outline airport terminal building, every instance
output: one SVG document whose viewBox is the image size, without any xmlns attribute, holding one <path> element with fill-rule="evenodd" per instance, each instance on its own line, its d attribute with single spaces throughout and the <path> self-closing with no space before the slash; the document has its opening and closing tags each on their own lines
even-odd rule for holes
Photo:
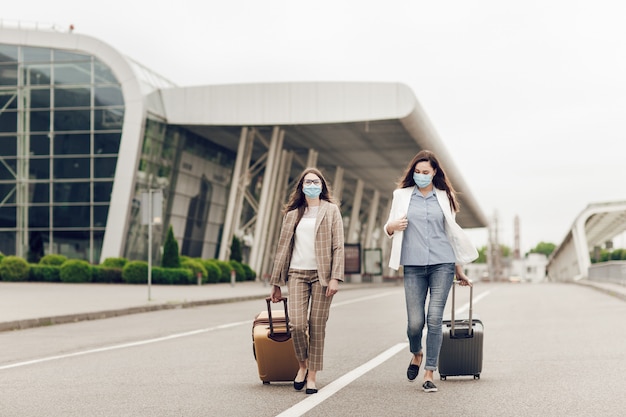
<svg viewBox="0 0 626 417">
<path fill-rule="evenodd" d="M 460 196 L 462 210 L 457 219 L 464 228 L 486 227 L 488 222 L 409 87 L 398 83 L 365 83 L 325 82 L 221 85 L 179 87 L 97 39 L 80 34 L 51 30 L 0 27 L 0 252 L 33 260 L 51 252 L 98 263 L 111 256 L 147 260 L 149 249 L 158 261 L 161 242 L 171 225 L 183 256 L 227 259 L 233 235 L 244 241 L 246 262 L 260 274 L 268 271 L 281 219 L 280 209 L 302 168 L 315 165 L 324 173 L 342 207 L 347 244 L 362 249 L 377 249 L 384 258 L 388 243 L 381 234 L 397 179 L 417 150 L 430 149 L 437 153 Z M 162 194 L 162 215 L 153 227 L 154 246 L 148 244 L 149 227 L 145 222 L 142 195 Z"/>
</svg>

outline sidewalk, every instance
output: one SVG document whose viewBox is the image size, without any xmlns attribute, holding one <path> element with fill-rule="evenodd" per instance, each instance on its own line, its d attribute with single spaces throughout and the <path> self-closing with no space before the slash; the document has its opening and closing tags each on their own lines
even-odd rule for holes
<svg viewBox="0 0 626 417">
<path fill-rule="evenodd" d="M 81 284 L 26 282 L 0 282 L 0 331 L 12 330 L 79 321 L 105 318 L 129 314 L 175 308 L 183 308 L 195 306 L 266 298 L 270 292 L 269 285 L 258 282 L 244 282 L 217 284 L 180 286 L 150 285 L 150 301 L 148 297 L 148 285 L 108 284 Z"/>
<path fill-rule="evenodd" d="M 259 299 L 263 299 L 270 294 L 270 286 L 260 282 L 238 282 L 233 285 L 229 283 L 217 284 L 180 286 L 152 285 L 150 289 L 150 300 L 148 300 L 148 285 L 110 284 L 80 284 L 25 282 L 0 282 L 0 332 L 56 324 L 98 319 L 151 311 Z M 626 286 L 616 284 L 584 280 L 573 283 L 579 285 L 585 285 L 626 301 Z M 367 286 L 394 286 L 398 283 L 343 283 L 342 289 L 352 289 Z M 282 288 L 285 295 L 286 288 Z"/>
</svg>

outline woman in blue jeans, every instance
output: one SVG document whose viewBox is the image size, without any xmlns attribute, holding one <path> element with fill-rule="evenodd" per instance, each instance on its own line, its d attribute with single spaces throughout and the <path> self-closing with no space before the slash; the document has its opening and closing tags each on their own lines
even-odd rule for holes
<svg viewBox="0 0 626 417">
<path fill-rule="evenodd" d="M 455 274 L 461 285 L 473 285 L 463 271 L 463 265 L 478 258 L 477 251 L 470 239 L 454 220 L 459 208 L 454 189 L 434 154 L 426 149 L 416 154 L 402 176 L 394 193 L 388 220 L 384 226 L 385 235 L 393 239 L 389 267 L 396 270 L 402 265 L 404 272 L 404 283 L 408 322 L 407 331 L 412 356 L 407 372 L 408 381 L 416 380 L 423 358 L 422 336 L 424 325 L 428 326 L 426 341 L 426 359 L 423 388 L 425 392 L 434 392 L 438 390 L 433 381 L 433 373 L 437 368 L 439 354 L 442 341 L 442 322 L 444 309 Z M 430 300 L 426 311 L 426 298 L 430 291 Z"/>
</svg>

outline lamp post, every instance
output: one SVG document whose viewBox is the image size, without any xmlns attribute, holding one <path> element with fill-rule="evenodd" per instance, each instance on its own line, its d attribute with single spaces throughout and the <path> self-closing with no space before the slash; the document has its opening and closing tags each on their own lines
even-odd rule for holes
<svg viewBox="0 0 626 417">
<path fill-rule="evenodd" d="M 148 301 L 151 301 L 152 263 L 152 243 L 153 239 L 152 232 L 152 226 L 155 224 L 161 224 L 162 220 L 162 209 L 163 197 L 162 190 L 158 189 L 150 189 L 150 190 L 142 192 L 141 201 L 142 225 L 148 225 L 148 275 L 147 279 L 148 285 Z"/>
</svg>

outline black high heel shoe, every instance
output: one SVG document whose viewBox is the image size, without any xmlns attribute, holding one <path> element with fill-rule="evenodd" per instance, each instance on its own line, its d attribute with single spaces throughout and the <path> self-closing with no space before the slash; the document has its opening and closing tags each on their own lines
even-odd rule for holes
<svg viewBox="0 0 626 417">
<path fill-rule="evenodd" d="M 318 392 L 318 389 L 316 388 L 307 388 L 305 392 L 307 393 L 305 394 L 314 394 Z"/>
<path fill-rule="evenodd" d="M 306 383 L 308 374 L 308 370 L 307 369 L 304 380 L 300 382 L 294 380 L 293 384 L 295 390 L 299 391 L 303 389 Z"/>
</svg>

